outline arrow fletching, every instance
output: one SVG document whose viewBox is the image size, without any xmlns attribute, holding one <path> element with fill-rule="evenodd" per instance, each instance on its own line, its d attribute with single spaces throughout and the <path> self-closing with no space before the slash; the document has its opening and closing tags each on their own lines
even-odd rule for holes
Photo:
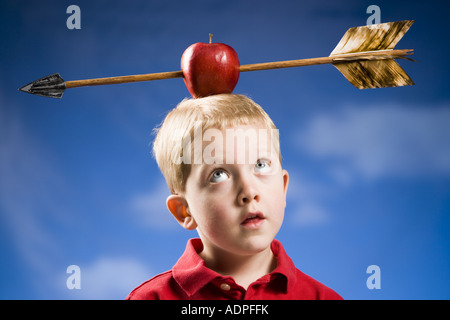
<svg viewBox="0 0 450 320">
<path fill-rule="evenodd" d="M 389 55 L 390 52 L 409 29 L 414 22 L 413 20 L 400 21 L 350 28 L 344 35 L 329 57 L 338 56 L 340 58 L 333 60 L 333 64 L 345 77 L 349 82 L 359 89 L 403 86 L 410 85 L 414 85 L 413 81 L 394 59 L 404 57 L 402 56 Z M 350 57 L 348 58 L 342 57 L 342 55 L 363 52 L 370 52 L 372 51 L 386 51 L 386 56 L 376 56 L 366 55 L 363 59 Z"/>
<path fill-rule="evenodd" d="M 58 73 L 55 73 L 32 82 L 18 89 L 21 91 L 32 94 L 46 97 L 57 98 L 61 98 L 66 88 L 65 82 Z"/>
<path fill-rule="evenodd" d="M 414 85 L 414 82 L 400 66 L 399 64 L 392 59 L 382 59 L 384 60 L 363 61 L 359 61 L 343 63 L 334 63 L 334 65 L 345 77 L 349 82 L 359 89 L 393 87 L 410 85 Z"/>
</svg>

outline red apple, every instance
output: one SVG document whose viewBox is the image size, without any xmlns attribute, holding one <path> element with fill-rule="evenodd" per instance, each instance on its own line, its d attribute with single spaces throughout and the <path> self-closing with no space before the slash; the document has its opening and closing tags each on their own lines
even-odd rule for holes
<svg viewBox="0 0 450 320">
<path fill-rule="evenodd" d="M 239 62 L 237 52 L 231 47 L 222 43 L 211 43 L 211 38 L 209 43 L 196 43 L 188 47 L 184 52 L 181 58 L 181 68 L 186 86 L 189 91 L 194 98 L 198 98 L 221 93 L 232 93 L 239 79 Z"/>
</svg>

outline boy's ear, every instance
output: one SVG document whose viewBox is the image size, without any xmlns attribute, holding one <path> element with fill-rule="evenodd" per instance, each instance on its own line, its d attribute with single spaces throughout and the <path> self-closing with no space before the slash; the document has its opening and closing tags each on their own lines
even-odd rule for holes
<svg viewBox="0 0 450 320">
<path fill-rule="evenodd" d="M 195 220 L 190 214 L 188 207 L 187 201 L 184 197 L 180 195 L 172 194 L 167 198 L 166 203 L 167 207 L 172 214 L 182 227 L 188 230 L 194 230 L 197 226 Z"/>
<path fill-rule="evenodd" d="M 289 175 L 287 171 L 283 169 L 282 173 L 283 179 L 284 190 L 285 202 L 285 208 L 286 206 L 286 200 L 287 192 L 289 181 Z"/>
</svg>

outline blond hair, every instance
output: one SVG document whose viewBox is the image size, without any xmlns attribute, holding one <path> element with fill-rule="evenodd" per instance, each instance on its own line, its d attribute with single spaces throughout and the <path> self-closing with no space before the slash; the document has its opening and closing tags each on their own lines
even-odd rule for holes
<svg viewBox="0 0 450 320">
<path fill-rule="evenodd" d="M 153 154 L 172 194 L 185 192 L 185 185 L 190 172 L 191 165 L 187 163 L 178 161 L 183 155 L 183 142 L 193 137 L 195 124 L 201 121 L 203 132 L 210 128 L 215 128 L 221 130 L 227 128 L 232 128 L 240 125 L 261 124 L 272 132 L 276 131 L 275 148 L 281 163 L 281 156 L 278 135 L 278 131 L 272 120 L 262 108 L 252 100 L 244 95 L 232 94 L 221 94 L 195 99 L 185 99 L 181 102 L 172 110 L 168 113 L 160 127 L 154 129 L 157 133 L 153 145 Z"/>
</svg>

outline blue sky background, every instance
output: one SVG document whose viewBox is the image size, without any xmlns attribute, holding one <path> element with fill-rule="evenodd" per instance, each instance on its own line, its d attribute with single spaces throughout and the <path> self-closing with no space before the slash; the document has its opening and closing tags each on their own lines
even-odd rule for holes
<svg viewBox="0 0 450 320">
<path fill-rule="evenodd" d="M 375 4 L 381 8 L 381 22 L 414 19 L 415 23 L 396 48 L 416 50 L 413 58 L 420 62 L 398 61 L 415 82 L 415 86 L 361 91 L 355 88 L 331 65 L 243 73 L 234 92 L 248 95 L 265 108 L 280 130 L 284 165 L 291 175 L 284 226 L 277 236 L 299 269 L 334 289 L 346 299 L 450 299 L 450 101 L 448 45 L 450 5 L 444 1 L 255 1 L 83 1 L 72 1 L 1 1 L 0 9 L 0 299 L 123 299 L 134 287 L 151 277 L 172 267 L 184 250 L 187 239 L 198 235 L 180 228 L 165 208 L 165 199 L 169 192 L 151 154 L 152 129 L 160 123 L 167 112 L 189 94 L 181 79 L 66 90 L 63 99 L 57 100 L 30 95 L 17 91 L 19 87 L 46 75 L 58 72 L 67 80 L 179 70 L 181 54 L 191 43 L 208 41 L 208 34 L 213 33 L 215 42 L 227 43 L 237 51 L 242 64 L 326 56 L 330 53 L 348 28 L 367 24 L 367 6 Z M 81 30 L 68 30 L 66 9 L 71 3 L 81 7 Z M 81 290 L 68 290 L 66 268 L 73 264 L 81 267 Z M 366 268 L 377 264 L 381 270 L 381 289 L 368 290 Z"/>
</svg>

